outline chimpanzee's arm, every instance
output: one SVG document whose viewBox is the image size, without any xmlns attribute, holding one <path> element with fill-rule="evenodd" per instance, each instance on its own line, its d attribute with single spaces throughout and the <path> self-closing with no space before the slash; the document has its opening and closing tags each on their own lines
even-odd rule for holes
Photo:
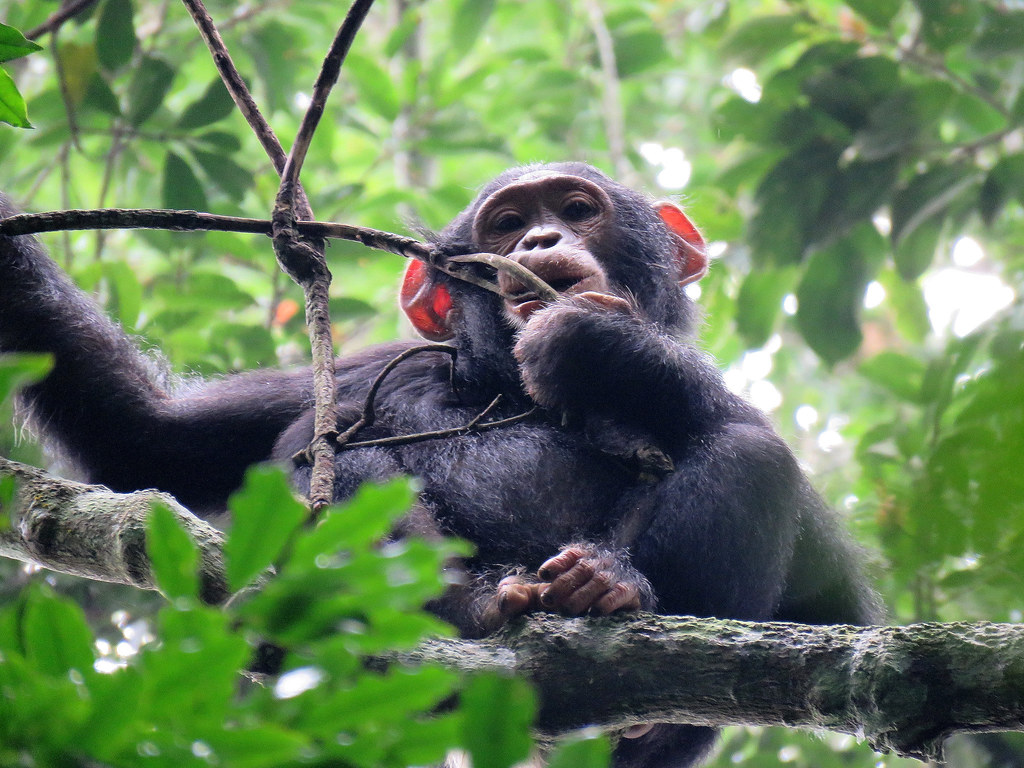
<svg viewBox="0 0 1024 768">
<path fill-rule="evenodd" d="M 54 367 L 46 379 L 23 393 L 35 424 L 86 472 L 88 479 L 123 491 L 154 486 L 178 496 L 182 502 L 199 510 L 220 505 L 238 484 L 246 467 L 269 456 L 275 437 L 310 404 L 310 373 L 257 372 L 223 379 L 174 397 L 161 383 L 158 367 L 136 349 L 124 333 L 101 313 L 94 303 L 71 283 L 32 237 L 0 237 L 0 352 L 47 352 L 54 356 Z M 0 196 L 0 217 L 15 213 Z"/>
<path fill-rule="evenodd" d="M 681 438 L 705 430 L 707 426 L 724 420 L 737 401 L 725 388 L 717 368 L 707 356 L 692 346 L 686 345 L 631 312 L 611 310 L 582 296 L 568 298 L 535 313 L 521 333 L 515 350 L 527 390 L 538 403 L 548 408 L 609 418 L 640 428 L 657 439 L 663 448 L 675 446 Z"/>
</svg>

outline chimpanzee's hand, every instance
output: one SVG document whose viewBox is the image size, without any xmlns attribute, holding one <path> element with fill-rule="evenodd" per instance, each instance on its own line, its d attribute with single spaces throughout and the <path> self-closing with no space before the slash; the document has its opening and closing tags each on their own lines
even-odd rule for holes
<svg viewBox="0 0 1024 768">
<path fill-rule="evenodd" d="M 515 617 L 541 609 L 540 596 L 540 588 L 548 586 L 540 583 L 535 579 L 516 572 L 505 577 L 499 581 L 494 595 L 488 598 L 483 610 L 481 621 L 487 633 L 493 632 Z"/>
<path fill-rule="evenodd" d="M 557 302 L 533 312 L 520 332 L 514 350 L 526 390 L 537 403 L 547 408 L 575 408 L 581 404 L 574 401 L 585 395 L 576 389 L 586 386 L 610 346 L 615 347 L 614 336 L 635 337 L 637 325 L 630 319 L 637 316 L 635 306 L 626 298 L 606 292 L 587 291 L 574 295 L 562 296 Z M 586 370 L 575 370 L 582 365 Z"/>
<path fill-rule="evenodd" d="M 653 593 L 650 585 L 644 577 L 621 559 L 621 554 L 583 544 L 568 546 L 541 566 L 537 574 L 543 582 L 538 590 L 541 609 L 573 616 L 585 614 L 606 615 L 620 611 L 634 611 L 653 607 Z"/>
</svg>

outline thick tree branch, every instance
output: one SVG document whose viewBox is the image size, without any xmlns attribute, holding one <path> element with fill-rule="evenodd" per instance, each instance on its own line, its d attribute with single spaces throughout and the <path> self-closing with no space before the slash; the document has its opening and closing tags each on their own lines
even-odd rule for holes
<svg viewBox="0 0 1024 768">
<path fill-rule="evenodd" d="M 955 733 L 1024 730 L 1024 625 L 979 623 L 921 624 L 899 627 L 813 626 L 644 615 L 572 620 L 543 614 L 515 621 L 499 635 L 483 640 L 434 639 L 390 659 L 410 664 L 435 663 L 460 672 L 494 671 L 532 679 L 540 694 L 539 728 L 553 735 L 592 725 L 610 730 L 647 722 L 781 726 L 831 730 L 866 737 L 875 748 L 927 760 L 939 756 L 943 739 Z M 148 491 L 126 494 L 51 477 L 39 470 L 0 457 L 0 477 L 14 475 L 18 481 L 12 528 L 0 530 L 0 556 L 36 563 L 62 573 L 154 589 L 145 547 L 145 520 L 154 499 L 168 504 L 200 547 L 203 599 L 217 605 L 228 598 L 221 553 L 222 535 L 163 494 Z"/>
<path fill-rule="evenodd" d="M 897 627 L 812 626 L 647 615 L 574 620 L 540 614 L 517 622 L 498 637 L 480 641 L 436 639 L 399 658 L 412 664 L 435 663 L 463 672 L 489 671 L 527 676 L 537 687 L 541 702 L 539 726 L 551 735 L 595 725 L 609 730 L 647 722 L 689 723 L 721 726 L 738 724 L 826 729 L 865 737 L 874 748 L 924 760 L 940 758 L 943 739 L 955 733 L 1024 730 L 1024 625 L 979 623 L 923 624 Z"/>
<path fill-rule="evenodd" d="M 115 493 L 102 486 L 88 485 L 52 477 L 37 469 L 0 457 L 0 477 L 14 476 L 18 482 L 14 508 L 10 510 L 11 528 L 0 529 L 0 556 L 41 565 L 51 570 L 95 580 L 124 584 L 148 590 L 156 590 L 145 546 L 148 515 L 155 501 L 166 504 L 199 548 L 201 596 L 205 603 L 216 605 L 224 603 L 230 595 L 225 575 L 222 552 L 223 534 L 184 508 L 170 495 L 150 490 L 126 494 Z"/>
</svg>

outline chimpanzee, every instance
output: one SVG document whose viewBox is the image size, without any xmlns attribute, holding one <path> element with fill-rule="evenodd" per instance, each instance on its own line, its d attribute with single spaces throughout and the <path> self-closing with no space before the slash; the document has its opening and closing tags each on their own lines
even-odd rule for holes
<svg viewBox="0 0 1024 768">
<path fill-rule="evenodd" d="M 512 168 L 484 187 L 472 204 L 433 239 L 441 257 L 488 252 L 512 258 L 556 289 L 558 301 L 545 301 L 520 279 L 499 273 L 501 296 L 412 261 L 401 288 L 401 305 L 419 332 L 432 340 L 451 341 L 456 356 L 434 351 L 409 356 L 384 379 L 374 401 L 376 420 L 356 436 L 361 441 L 468 425 L 499 395 L 485 422 L 530 414 L 505 426 L 433 441 L 356 448 L 338 453 L 335 497 L 343 500 L 363 481 L 406 475 L 418 478 L 423 488 L 404 528 L 457 535 L 477 545 L 464 564 L 466 579 L 430 607 L 468 636 L 483 636 L 517 615 L 537 610 L 576 615 L 638 610 L 756 620 L 871 623 L 880 616 L 876 597 L 861 575 L 858 555 L 764 416 L 726 388 L 714 363 L 690 342 L 697 312 L 681 287 L 704 275 L 708 264 L 704 239 L 676 205 L 652 202 L 582 163 L 563 163 Z M 0 238 L 0 351 L 51 351 L 56 364 L 47 378 L 24 392 L 34 422 L 90 479 L 120 491 L 156 487 L 203 513 L 221 509 L 248 465 L 270 458 L 293 463 L 296 486 L 308 489 L 310 467 L 301 457 L 312 436 L 310 371 L 242 373 L 174 392 L 158 375 L 157 368 L 65 278 L 31 237 Z M 615 765 L 642 768 L 692 765 L 708 751 L 715 733 L 709 728 L 661 724 L 633 727 L 615 748 Z M 400 341 L 368 349 L 338 361 L 339 432 L 359 419 L 371 384 L 387 363 L 414 344 Z"/>
</svg>

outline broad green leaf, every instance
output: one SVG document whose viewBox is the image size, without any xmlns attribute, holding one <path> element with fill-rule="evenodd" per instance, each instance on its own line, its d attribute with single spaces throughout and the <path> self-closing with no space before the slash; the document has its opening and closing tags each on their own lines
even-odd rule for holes
<svg viewBox="0 0 1024 768">
<path fill-rule="evenodd" d="M 781 311 L 782 298 L 792 290 L 794 270 L 778 270 L 765 268 L 750 271 L 743 280 L 736 302 L 736 319 L 737 329 L 751 348 L 763 346 L 772 334 L 777 319 Z"/>
<path fill-rule="evenodd" d="M 925 369 L 924 364 L 917 358 L 891 351 L 885 351 L 861 363 L 859 371 L 865 378 L 884 387 L 902 399 L 911 402 L 920 402 Z"/>
<path fill-rule="evenodd" d="M 165 159 L 162 195 L 165 207 L 170 209 L 193 210 L 203 211 L 209 208 L 203 187 L 189 164 L 178 155 L 172 152 L 168 152 Z"/>
<path fill-rule="evenodd" d="M 984 7 L 985 17 L 981 25 L 981 31 L 972 46 L 972 51 L 979 56 L 988 57 L 1007 55 L 1019 57 L 1024 48 L 1024 13 L 1020 10 L 1009 10 Z"/>
<path fill-rule="evenodd" d="M 596 736 L 573 739 L 560 744 L 546 762 L 547 768 L 607 768 L 611 759 L 611 749 L 607 735 L 602 734 Z"/>
<path fill-rule="evenodd" d="M 809 26 L 808 19 L 799 13 L 788 15 L 777 15 L 757 16 L 738 27 L 721 45 L 720 49 L 725 56 L 738 58 L 746 63 L 755 64 L 767 57 L 781 50 L 788 45 L 802 39 Z"/>
<path fill-rule="evenodd" d="M 227 117 L 235 110 L 235 103 L 220 78 L 215 78 L 208 85 L 202 96 L 196 101 L 188 106 L 176 124 L 179 128 L 192 129 L 207 126 Z"/>
<path fill-rule="evenodd" d="M 36 51 L 42 50 L 42 47 L 34 42 L 27 40 L 20 31 L 10 26 L 0 23 L 0 63 L 24 56 Z"/>
<path fill-rule="evenodd" d="M 989 172 L 979 190 L 979 211 L 985 223 L 990 226 L 995 222 L 1007 202 L 1014 197 L 1024 203 L 1024 154 L 1015 154 L 1001 159 Z"/>
<path fill-rule="evenodd" d="M 159 109 L 172 86 L 176 71 L 171 65 L 161 58 L 147 54 L 133 71 L 128 89 L 127 104 L 127 118 L 131 125 L 138 127 L 147 121 Z"/>
<path fill-rule="evenodd" d="M 87 86 L 85 95 L 82 104 L 118 118 L 121 113 L 119 101 L 107 83 L 99 73 L 94 73 Z"/>
<path fill-rule="evenodd" d="M 664 37 L 658 31 L 648 28 L 632 28 L 624 31 L 612 30 L 615 60 L 617 74 L 623 78 L 638 75 L 650 68 L 669 60 Z"/>
<path fill-rule="evenodd" d="M 101 66 L 108 70 L 117 70 L 125 66 L 130 62 L 137 43 L 134 28 L 134 13 L 132 0 L 106 0 L 101 9 L 96 27 L 96 48 L 98 60 Z"/>
<path fill-rule="evenodd" d="M 52 355 L 42 354 L 18 353 L 20 354 L 0 354 L 0 403 L 4 403 L 20 388 L 42 379 L 52 367 L 53 363 Z"/>
<path fill-rule="evenodd" d="M 78 605 L 69 600 L 57 596 L 46 586 L 31 590 L 26 604 L 22 627 L 26 656 L 33 666 L 47 674 L 56 677 L 65 677 L 70 670 L 75 669 L 82 673 L 91 672 L 95 661 L 93 646 L 93 635 L 86 622 L 84 613 Z"/>
<path fill-rule="evenodd" d="M 134 331 L 142 308 L 142 287 L 134 271 L 126 262 L 120 261 L 103 263 L 105 275 L 111 288 L 111 301 L 108 305 L 108 310 L 114 313 L 122 326 L 129 331 Z"/>
<path fill-rule="evenodd" d="M 309 746 L 309 739 L 302 734 L 283 730 L 271 724 L 267 724 L 256 727 L 236 727 L 229 730 L 218 728 L 202 735 L 202 742 L 208 746 L 222 764 L 236 768 L 273 768 L 299 761 L 302 751 Z"/>
<path fill-rule="evenodd" d="M 85 98 L 89 91 L 91 82 L 99 73 L 96 47 L 91 43 L 79 43 L 72 41 L 65 43 L 61 43 L 58 53 L 64 74 L 64 88 L 73 104 L 80 104 Z"/>
<path fill-rule="evenodd" d="M 388 121 L 393 121 L 400 111 L 401 103 L 395 84 L 389 74 L 369 57 L 352 54 L 346 59 L 345 68 L 359 92 L 362 102 Z"/>
<path fill-rule="evenodd" d="M 196 598 L 199 591 L 199 549 L 181 525 L 173 511 L 164 503 L 155 503 L 149 516 L 146 537 L 146 552 L 151 565 L 154 579 L 163 594 L 170 599 L 181 598 Z"/>
<path fill-rule="evenodd" d="M 156 633 L 161 641 L 159 645 L 146 647 L 140 655 L 138 666 L 144 688 L 144 698 L 155 722 L 174 734 L 221 728 L 238 694 L 239 673 L 251 657 L 252 649 L 242 636 L 232 628 L 233 616 L 219 609 L 196 606 L 182 610 L 180 605 L 176 607 L 166 606 L 159 612 Z"/>
<path fill-rule="evenodd" d="M 825 362 L 832 364 L 849 356 L 859 347 L 862 338 L 859 323 L 865 289 L 880 265 L 885 244 L 869 223 L 860 227 L 850 236 L 812 255 L 797 290 L 798 308 L 796 318 L 798 327 L 805 340 Z"/>
<path fill-rule="evenodd" d="M 28 119 L 26 105 L 13 80 L 5 70 L 0 69 L 0 121 L 4 122 L 19 128 L 33 128 Z"/>
<path fill-rule="evenodd" d="M 847 5 L 863 18 L 878 28 L 886 29 L 900 8 L 903 0 L 847 0 Z"/>
<path fill-rule="evenodd" d="M 918 175 L 905 186 L 894 194 L 892 204 L 892 239 L 897 244 L 927 220 L 941 216 L 952 202 L 968 188 L 979 180 L 975 171 L 971 168 L 959 165 L 937 165 Z"/>
<path fill-rule="evenodd" d="M 458 7 L 454 10 L 454 20 L 452 25 L 451 38 L 452 49 L 456 52 L 466 52 L 470 50 L 492 14 L 495 4 L 494 0 L 462 0 Z"/>
<path fill-rule="evenodd" d="M 982 5 L 978 3 L 955 0 L 913 0 L 922 15 L 921 32 L 925 40 L 934 48 L 941 51 L 958 44 L 963 44 L 972 38 L 980 21 Z"/>
<path fill-rule="evenodd" d="M 82 725 L 74 740 L 77 747 L 92 757 L 111 760 L 124 748 L 132 749 L 139 730 L 147 727 L 148 723 L 140 720 L 142 691 L 143 686 L 138 671 L 130 666 L 111 673 L 95 674 L 88 678 L 89 698 L 92 705 L 89 719 Z"/>
<path fill-rule="evenodd" d="M 235 592 L 245 586 L 269 567 L 280 554 L 294 532 L 308 516 L 307 508 L 295 499 L 284 474 L 279 468 L 253 467 L 247 472 L 243 488 L 230 497 L 229 506 L 232 513 L 232 526 L 224 546 L 225 565 L 230 589 Z"/>
<path fill-rule="evenodd" d="M 254 178 L 251 172 L 239 165 L 227 155 L 206 152 L 199 150 L 193 150 L 193 155 L 211 182 L 236 202 L 240 202 L 245 195 L 254 185 Z"/>
<path fill-rule="evenodd" d="M 490 674 L 474 676 L 461 695 L 463 719 L 463 745 L 470 753 L 474 768 L 508 768 L 528 758 L 532 745 L 530 730 L 533 725 L 536 709 L 536 698 L 534 692 L 524 680 Z"/>
</svg>

